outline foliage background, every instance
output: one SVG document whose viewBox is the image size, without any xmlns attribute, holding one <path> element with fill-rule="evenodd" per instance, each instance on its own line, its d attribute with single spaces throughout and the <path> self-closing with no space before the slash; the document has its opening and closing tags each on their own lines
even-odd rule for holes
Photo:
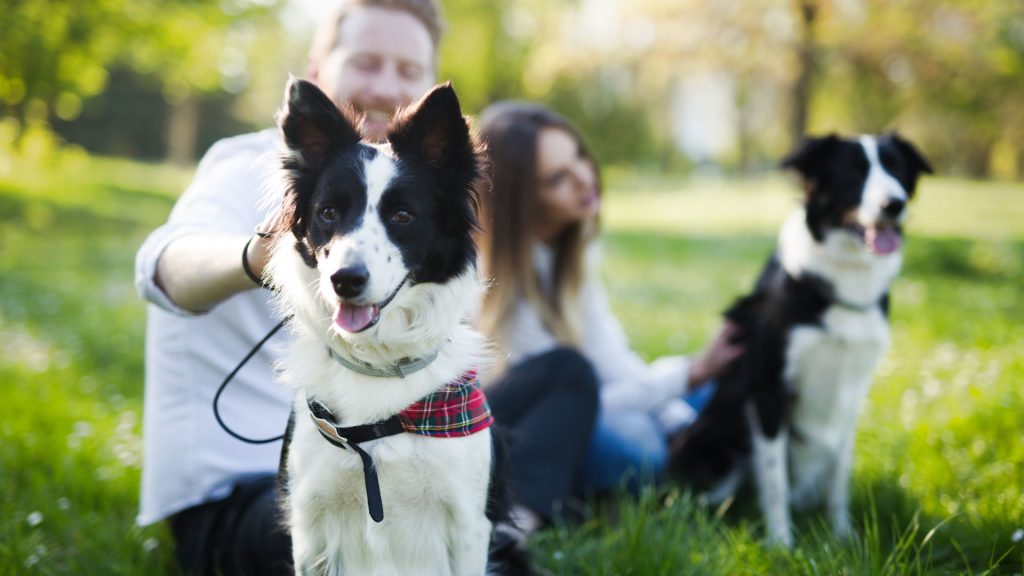
<svg viewBox="0 0 1024 576">
<path fill-rule="evenodd" d="M 578 123 L 606 163 L 652 166 L 661 170 L 701 168 L 749 172 L 770 167 L 803 133 L 837 131 L 852 133 L 898 129 L 919 144 L 944 172 L 974 176 L 1024 178 L 1024 5 L 1015 0 L 561 0 L 443 0 L 450 31 L 442 47 L 440 79 L 453 78 L 470 113 L 501 97 L 546 100 Z M 107 0 L 73 3 L 62 0 L 6 0 L 0 26 L 0 147 L 45 157 L 62 140 L 98 152 L 190 162 L 219 137 L 270 125 L 288 71 L 301 76 L 313 21 L 330 3 L 311 0 L 192 0 L 185 2 Z M 720 132 L 726 143 L 706 152 L 680 151 L 680 130 L 692 135 L 708 129 Z M 721 107 L 719 122 L 710 124 L 709 114 L 681 116 L 680 103 L 705 93 Z"/>
</svg>

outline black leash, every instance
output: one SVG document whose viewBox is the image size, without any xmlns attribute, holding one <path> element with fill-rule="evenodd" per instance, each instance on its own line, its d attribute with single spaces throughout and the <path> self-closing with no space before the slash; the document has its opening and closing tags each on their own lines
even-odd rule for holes
<svg viewBox="0 0 1024 576">
<path fill-rule="evenodd" d="M 277 325 L 268 332 L 227 376 L 221 384 L 213 400 L 213 409 L 216 420 L 223 430 L 236 439 L 251 444 L 266 444 L 278 441 L 284 439 L 284 434 L 270 438 L 256 440 L 242 436 L 228 427 L 220 415 L 218 405 L 220 397 L 227 385 L 236 375 L 240 370 L 262 347 L 268 340 L 272 337 L 292 318 L 289 316 L 280 321 Z"/>
<path fill-rule="evenodd" d="M 323 437 L 334 446 L 344 449 L 351 449 L 361 458 L 369 513 L 374 521 L 379 522 L 383 521 L 383 507 L 376 467 L 370 455 L 358 445 L 359 443 L 394 435 L 404 432 L 401 422 L 397 416 L 377 423 L 350 427 L 341 427 L 337 425 L 334 415 L 321 403 L 314 399 L 307 399 L 311 417 Z M 267 333 L 226 377 L 218 389 L 213 400 L 213 409 L 216 420 L 223 430 L 236 439 L 249 444 L 265 444 L 278 441 L 284 438 L 285 434 L 265 439 L 252 439 L 241 435 L 232 430 L 224 421 L 219 412 L 219 400 L 226 387 L 236 375 L 261 348 L 271 338 L 291 319 L 289 315 Z"/>
</svg>

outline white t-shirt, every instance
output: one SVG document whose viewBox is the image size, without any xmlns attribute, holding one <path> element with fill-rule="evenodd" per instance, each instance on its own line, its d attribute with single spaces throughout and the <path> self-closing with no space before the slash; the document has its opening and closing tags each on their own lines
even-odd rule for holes
<svg viewBox="0 0 1024 576">
<path fill-rule="evenodd" d="M 273 129 L 218 141 L 200 162 L 193 182 L 177 202 L 166 224 L 151 233 L 137 253 L 135 281 L 140 295 L 149 301 L 145 351 L 144 446 L 140 513 L 136 521 L 141 525 L 151 524 L 188 507 L 227 496 L 236 481 L 250 475 L 272 473 L 277 471 L 281 442 L 252 446 L 230 436 L 217 425 L 211 403 L 220 383 L 242 359 L 279 321 L 271 304 L 271 293 L 257 288 L 233 296 L 205 314 L 194 314 L 175 306 L 154 282 L 157 260 L 169 243 L 185 234 L 200 231 L 250 234 L 265 217 L 260 207 L 268 166 L 272 166 L 277 137 Z M 232 429 L 245 436 L 258 439 L 279 435 L 284 431 L 290 408 L 291 392 L 274 380 L 272 366 L 288 330 L 282 330 L 240 371 L 222 395 L 219 404 L 221 416 Z"/>
<path fill-rule="evenodd" d="M 581 352 L 593 365 L 600 385 L 600 405 L 604 411 L 636 411 L 650 413 L 668 434 L 693 420 L 695 413 L 681 398 L 687 387 L 688 363 L 684 356 L 666 356 L 648 364 L 632 351 L 622 326 L 611 309 L 607 294 L 599 277 L 599 248 L 595 243 L 586 252 L 586 276 L 581 288 L 579 305 L 583 316 Z M 508 348 L 510 364 L 555 348 L 560 344 L 547 329 L 536 310 L 521 299 L 502 334 Z M 550 291 L 553 280 L 554 254 L 546 244 L 538 243 L 533 248 L 533 262 L 543 288 Z"/>
</svg>

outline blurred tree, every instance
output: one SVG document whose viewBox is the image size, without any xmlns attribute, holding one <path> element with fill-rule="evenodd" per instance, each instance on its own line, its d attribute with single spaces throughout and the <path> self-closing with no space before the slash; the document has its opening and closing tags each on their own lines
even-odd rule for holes
<svg viewBox="0 0 1024 576">
<path fill-rule="evenodd" d="M 84 99 L 95 96 L 105 90 L 111 65 L 120 64 L 157 79 L 167 100 L 188 112 L 196 94 L 219 90 L 232 71 L 231 32 L 239 23 L 271 12 L 277 0 L 191 0 L 184 2 L 162 2 L 158 0 L 99 0 L 87 2 L 73 2 L 66 0 L 6 0 L 0 28 L 0 108 L 5 116 L 14 120 L 15 146 L 28 128 L 47 126 L 53 116 L 63 120 L 73 120 L 81 113 Z M 190 128 L 172 128 L 169 132 L 188 139 Z M 183 155 L 188 153 L 188 143 L 175 144 Z"/>
<path fill-rule="evenodd" d="M 760 163 L 761 151 L 777 140 L 779 130 L 784 130 L 786 114 L 779 114 L 779 94 L 788 94 L 798 80 L 795 45 L 797 38 L 791 0 L 708 1 L 704 0 L 637 0 L 628 3 L 616 0 L 583 0 L 562 10 L 567 13 L 555 19 L 561 27 L 539 39 L 526 74 L 534 80 L 526 85 L 545 90 L 561 75 L 607 77 L 608 73 L 623 80 L 613 84 L 625 87 L 617 92 L 620 104 L 644 111 L 644 117 L 635 120 L 636 136 L 648 138 L 648 146 L 635 148 L 635 155 L 653 152 L 660 158 L 671 158 L 673 131 L 678 130 L 679 101 L 694 89 L 689 79 L 712 78 L 718 84 L 725 83 L 726 107 L 736 111 L 728 137 L 736 142 L 733 162 L 747 168 Z M 699 115 L 681 120 L 694 132 L 713 130 L 712 125 L 701 126 L 708 117 Z M 602 130 L 595 138 L 622 139 L 621 132 Z M 810 87 L 810 64 L 805 84 Z M 796 113 L 798 105 L 786 108 Z"/>
<path fill-rule="evenodd" d="M 793 87 L 792 106 L 792 118 L 790 136 L 792 142 L 798 141 L 807 131 L 814 77 L 818 61 L 816 30 L 820 8 L 818 0 L 795 0 L 799 26 L 799 35 L 796 40 L 797 46 L 797 71 Z"/>
<path fill-rule="evenodd" d="M 996 164 L 1001 174 L 1024 175 L 1024 4 L 1019 0 L 548 0 L 443 0 L 448 23 L 439 79 L 454 79 L 467 112 L 476 113 L 495 99 L 523 97 L 547 102 L 581 126 L 603 161 L 654 161 L 667 168 L 677 156 L 681 123 L 689 133 L 726 134 L 726 144 L 706 159 L 747 170 L 771 164 L 804 132 L 870 132 L 897 128 L 919 143 L 940 169 L 982 177 Z M 230 116 L 252 126 L 270 126 L 286 71 L 302 75 L 310 31 L 284 30 L 277 7 L 288 3 L 283 19 L 312 10 L 313 0 L 190 0 L 173 4 L 156 0 L 96 0 L 76 4 L 65 0 L 6 0 L 0 24 L 0 141 L 92 112 L 86 101 L 105 89 L 112 69 L 132 70 L 145 92 L 156 90 L 170 109 L 149 112 L 179 159 L 191 159 L 194 142 L 206 140 L 211 110 L 222 119 L 237 95 Z M 117 105 L 129 110 L 126 91 Z M 681 102 L 690 108 L 680 116 Z"/>
<path fill-rule="evenodd" d="M 477 112 L 494 100 L 521 95 L 523 67 L 528 53 L 527 39 L 517 34 L 511 18 L 520 2 L 495 2 L 491 0 L 445 0 L 444 4 L 447 29 L 441 48 L 439 79 L 453 79 L 465 110 Z"/>
<path fill-rule="evenodd" d="M 865 131 L 896 127 L 912 131 L 944 170 L 976 177 L 989 176 L 994 146 L 1002 142 L 1024 155 L 1024 4 L 1017 0 L 902 0 L 898 2 L 866 0 L 837 3 L 823 36 L 828 38 L 830 65 L 825 68 L 829 87 L 845 86 L 838 95 L 844 108 L 853 124 Z M 1017 175 L 1023 177 L 1022 166 L 1018 165 Z"/>
</svg>

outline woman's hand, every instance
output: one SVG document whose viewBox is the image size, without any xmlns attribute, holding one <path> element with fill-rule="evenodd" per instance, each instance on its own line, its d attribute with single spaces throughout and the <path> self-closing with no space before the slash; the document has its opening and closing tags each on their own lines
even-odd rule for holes
<svg viewBox="0 0 1024 576">
<path fill-rule="evenodd" d="M 742 354 L 746 348 L 742 345 L 735 342 L 736 337 L 741 333 L 737 325 L 727 320 L 713 339 L 704 350 L 691 360 L 689 369 L 687 386 L 689 390 L 693 390 L 720 376 L 728 365 Z"/>
</svg>

